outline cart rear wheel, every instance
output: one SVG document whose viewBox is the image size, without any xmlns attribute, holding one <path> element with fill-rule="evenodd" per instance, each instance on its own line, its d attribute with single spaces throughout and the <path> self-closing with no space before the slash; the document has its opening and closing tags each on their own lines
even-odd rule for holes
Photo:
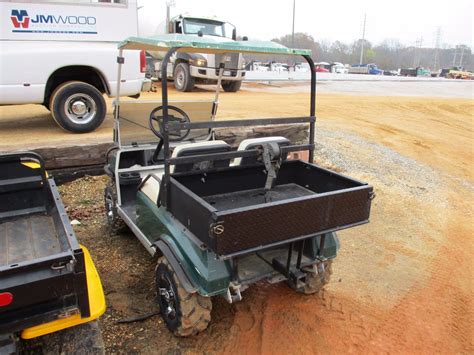
<svg viewBox="0 0 474 355">
<path fill-rule="evenodd" d="M 117 199 L 115 183 L 113 181 L 109 181 L 104 191 L 104 200 L 106 213 L 107 223 L 109 227 L 112 234 L 117 234 L 125 228 L 125 224 L 118 214 L 117 211 Z"/>
<path fill-rule="evenodd" d="M 212 303 L 210 297 L 204 297 L 196 293 L 188 293 L 181 284 L 170 264 L 168 262 L 165 257 L 159 257 L 156 271 L 156 283 L 158 303 L 160 308 L 160 312 L 168 329 L 174 333 L 174 335 L 184 337 L 195 335 L 200 332 L 206 329 L 211 319 L 211 315 Z"/>
<path fill-rule="evenodd" d="M 319 292 L 323 289 L 325 285 L 329 283 L 332 272 L 332 260 L 329 260 L 322 262 L 322 265 L 318 265 L 318 274 L 307 272 L 304 287 L 297 289 L 297 292 L 308 294 L 314 294 Z"/>
</svg>

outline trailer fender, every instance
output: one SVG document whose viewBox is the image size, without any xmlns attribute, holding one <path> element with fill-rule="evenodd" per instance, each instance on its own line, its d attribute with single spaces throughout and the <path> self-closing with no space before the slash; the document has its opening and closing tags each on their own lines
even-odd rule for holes
<svg viewBox="0 0 474 355">
<path fill-rule="evenodd" d="M 171 248 L 167 243 L 162 240 L 158 240 L 154 244 L 159 251 L 164 255 L 172 267 L 176 274 L 179 280 L 185 289 L 189 293 L 193 293 L 197 292 L 198 288 L 194 284 L 191 278 L 187 275 L 185 270 L 181 264 Z"/>
</svg>

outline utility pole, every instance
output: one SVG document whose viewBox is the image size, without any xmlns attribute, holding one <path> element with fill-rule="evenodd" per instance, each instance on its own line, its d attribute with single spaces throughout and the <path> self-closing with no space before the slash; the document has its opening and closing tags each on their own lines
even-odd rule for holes
<svg viewBox="0 0 474 355">
<path fill-rule="evenodd" d="M 420 66 L 421 58 L 421 50 L 423 39 L 423 37 L 418 38 L 415 43 L 414 56 L 413 67 L 416 68 Z"/>
<path fill-rule="evenodd" d="M 295 26 L 295 6 L 296 0 L 293 0 L 293 15 L 292 32 L 292 48 L 296 47 L 295 46 L 294 42 Z"/>
<path fill-rule="evenodd" d="M 433 65 L 433 69 L 434 71 L 438 71 L 440 69 L 439 56 L 439 50 L 441 42 L 441 27 L 437 27 L 437 29 L 435 35 L 435 49 Z"/>
<path fill-rule="evenodd" d="M 359 64 L 362 65 L 363 63 L 363 57 L 364 45 L 365 39 L 366 21 L 366 12 L 364 15 L 363 29 L 362 34 L 361 48 Z"/>
<path fill-rule="evenodd" d="M 461 49 L 461 53 L 460 58 L 459 67 L 462 68 L 463 57 L 464 51 L 464 46 L 462 46 Z"/>
<path fill-rule="evenodd" d="M 455 50 L 454 54 L 452 67 L 454 68 L 456 65 L 457 50 L 457 46 L 455 46 Z"/>
<path fill-rule="evenodd" d="M 174 0 L 167 0 L 166 3 L 166 16 L 165 33 L 169 33 L 170 13 L 170 8 L 176 5 Z"/>
</svg>

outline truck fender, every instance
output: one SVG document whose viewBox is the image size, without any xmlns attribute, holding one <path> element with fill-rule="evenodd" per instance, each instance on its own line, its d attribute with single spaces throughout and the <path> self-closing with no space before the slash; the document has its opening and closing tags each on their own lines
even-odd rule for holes
<svg viewBox="0 0 474 355">
<path fill-rule="evenodd" d="M 162 240 L 158 240 L 154 244 L 159 251 L 164 255 L 172 267 L 176 274 L 176 275 L 183 286 L 188 293 L 193 293 L 197 292 L 198 288 L 193 284 L 192 280 L 186 273 L 186 272 L 180 263 L 170 247 L 169 247 L 167 243 Z"/>
<path fill-rule="evenodd" d="M 205 57 L 200 54 L 196 53 L 187 53 L 177 52 L 176 55 L 176 59 L 175 63 L 182 61 L 189 62 L 189 60 L 203 59 L 207 59 Z"/>
</svg>

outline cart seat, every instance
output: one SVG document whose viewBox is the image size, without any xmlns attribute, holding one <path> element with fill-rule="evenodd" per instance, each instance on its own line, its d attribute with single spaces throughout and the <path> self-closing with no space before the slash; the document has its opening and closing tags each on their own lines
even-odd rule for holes
<svg viewBox="0 0 474 355">
<path fill-rule="evenodd" d="M 172 158 L 205 154 L 222 153 L 231 151 L 231 147 L 225 142 L 221 140 L 214 141 L 210 141 L 182 144 L 177 146 L 173 151 Z M 230 159 L 225 159 L 219 160 L 212 161 L 212 160 L 195 163 L 177 164 L 171 166 L 170 171 L 172 173 L 176 173 L 222 167 L 228 167 L 230 163 Z"/>
<path fill-rule="evenodd" d="M 290 145 L 290 141 L 287 138 L 279 136 L 274 136 L 270 137 L 264 137 L 248 139 L 242 140 L 238 148 L 238 151 L 249 150 L 255 149 L 265 143 L 270 143 L 274 142 L 279 144 L 281 146 L 286 146 Z M 240 158 L 234 158 L 233 166 L 242 165 L 248 165 L 257 164 L 257 157 L 248 157 Z M 286 159 L 286 155 L 283 159 L 284 160 Z"/>
<path fill-rule="evenodd" d="M 139 190 L 143 193 L 151 200 L 155 203 L 157 203 L 159 194 L 161 180 L 163 173 L 159 174 L 153 173 L 155 174 L 150 174 L 144 179 L 142 184 Z"/>
</svg>

